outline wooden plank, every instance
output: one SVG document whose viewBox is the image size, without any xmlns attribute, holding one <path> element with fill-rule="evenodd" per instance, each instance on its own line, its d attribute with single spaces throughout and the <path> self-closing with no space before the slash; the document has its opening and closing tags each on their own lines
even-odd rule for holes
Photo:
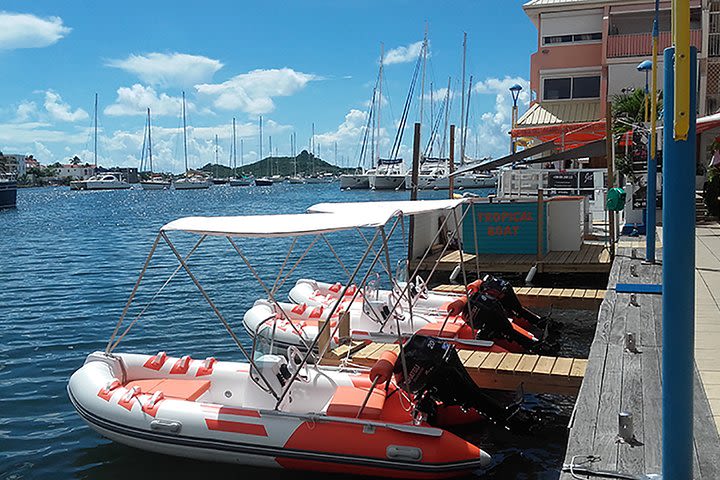
<svg viewBox="0 0 720 480">
<path fill-rule="evenodd" d="M 498 371 L 507 372 L 513 373 L 515 370 L 522 357 L 522 354 L 514 353 L 507 353 L 497 368 Z"/>
<path fill-rule="evenodd" d="M 594 299 L 595 297 L 595 292 L 597 291 L 590 289 L 586 289 L 583 293 L 583 298 L 590 299 Z"/>
<path fill-rule="evenodd" d="M 643 400 L 641 363 L 642 355 L 625 352 L 622 356 L 622 378 L 621 401 L 621 411 L 631 413 L 633 417 L 633 423 L 636 442 L 630 444 L 626 443 L 621 443 L 618 448 L 618 471 L 626 472 L 634 474 L 644 474 L 645 460 L 645 445 L 647 441 L 644 431 Z M 650 443 L 647 448 L 654 448 Z"/>
<path fill-rule="evenodd" d="M 549 296 L 553 297 L 557 297 L 561 296 L 561 292 L 564 290 L 560 288 L 552 288 L 549 294 Z"/>
<path fill-rule="evenodd" d="M 570 372 L 571 366 L 572 368 L 573 359 L 571 358 L 558 357 L 552 369 L 551 374 L 554 375 L 568 376 Z"/>
<path fill-rule="evenodd" d="M 506 354 L 504 353 L 493 352 L 489 352 L 488 355 L 479 368 L 487 370 L 495 370 L 502 361 Z"/>
<path fill-rule="evenodd" d="M 538 296 L 546 296 L 544 297 L 550 296 L 552 289 L 550 288 L 542 288 L 538 294 Z"/>
<path fill-rule="evenodd" d="M 573 359 L 572 365 L 569 374 L 570 377 L 575 377 L 584 378 L 587 369 L 588 359 Z"/>
<path fill-rule="evenodd" d="M 538 361 L 540 357 L 536 355 L 525 354 L 517 365 L 515 369 L 515 373 L 532 373 L 534 368 Z"/>
<path fill-rule="evenodd" d="M 573 289 L 563 289 L 561 294 L 559 295 L 562 297 L 572 298 Z"/>
<path fill-rule="evenodd" d="M 598 416 L 593 447 L 591 451 L 602 459 L 598 464 L 593 466 L 597 469 L 617 471 L 618 445 L 616 441 L 618 430 L 618 417 L 621 401 L 622 369 L 622 347 L 614 344 L 608 344 L 607 353 L 603 375 Z"/>
<path fill-rule="evenodd" d="M 529 292 L 528 291 L 528 296 L 536 296 L 540 293 L 541 289 L 542 288 L 531 288 Z"/>
<path fill-rule="evenodd" d="M 541 356 L 538 360 L 534 368 L 533 373 L 538 374 L 544 374 L 548 375 L 551 373 L 557 357 L 551 357 Z"/>
<path fill-rule="evenodd" d="M 480 352 L 478 351 L 473 353 L 473 355 L 463 364 L 468 370 L 472 369 L 476 369 L 480 367 L 488 356 L 488 352 Z"/>
</svg>

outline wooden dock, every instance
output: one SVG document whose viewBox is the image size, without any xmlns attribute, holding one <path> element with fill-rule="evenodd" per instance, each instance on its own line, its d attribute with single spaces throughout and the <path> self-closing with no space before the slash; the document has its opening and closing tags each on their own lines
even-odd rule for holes
<svg viewBox="0 0 720 480">
<path fill-rule="evenodd" d="M 518 287 L 514 289 L 520 301 L 525 307 L 532 308 L 550 308 L 584 310 L 597 310 L 605 297 L 605 289 L 544 288 L 526 287 Z M 439 292 L 444 292 L 462 294 L 466 293 L 464 285 L 440 285 L 432 290 Z"/>
<path fill-rule="evenodd" d="M 550 252 L 540 259 L 534 254 L 480 254 L 476 262 L 475 254 L 463 253 L 465 268 L 469 271 L 475 271 L 476 267 L 482 272 L 505 273 L 526 273 L 536 264 L 539 273 L 606 273 L 610 271 L 611 261 L 608 249 L 603 244 L 584 243 L 579 251 L 562 251 Z M 460 251 L 453 251 L 445 254 L 440 260 L 437 269 L 439 271 L 452 271 L 460 262 Z M 439 254 L 429 255 L 423 263 L 420 270 L 431 270 L 439 256 Z M 410 260 L 410 268 L 414 269 L 420 264 L 419 260 Z"/>
<path fill-rule="evenodd" d="M 640 258 L 631 258 L 631 248 L 620 248 L 613 264 L 607 292 L 600 308 L 596 333 L 592 344 L 585 376 L 579 393 L 571 422 L 565 462 L 570 463 L 575 456 L 575 463 L 583 462 L 589 454 L 596 456 L 600 460 L 583 466 L 598 470 L 610 471 L 633 475 L 657 474 L 661 472 L 661 359 L 662 351 L 661 294 L 617 293 L 614 289 L 617 283 L 661 284 L 662 267 L 658 265 L 645 265 Z M 694 436 L 695 456 L 694 479 L 720 479 L 720 443 L 708 401 L 695 369 Z M 619 412 L 629 412 L 633 418 L 635 439 L 628 443 L 619 441 Z M 627 332 L 634 334 L 637 354 L 625 348 Z M 567 480 L 573 478 L 570 473 L 563 473 L 560 479 Z M 574 478 L 589 478 L 582 475 Z"/>
<path fill-rule="evenodd" d="M 527 393 L 550 393 L 570 395 L 576 395 L 581 385 L 588 360 L 562 357 L 552 357 L 524 354 L 486 352 L 458 349 L 459 356 L 471 377 L 480 388 L 514 391 L 521 387 Z M 328 353 L 323 359 L 322 364 L 337 365 L 346 357 L 351 364 L 372 367 L 384 352 L 390 350 L 399 352 L 399 345 L 374 343 L 367 344 L 357 343 L 349 346 L 341 346 Z"/>
</svg>

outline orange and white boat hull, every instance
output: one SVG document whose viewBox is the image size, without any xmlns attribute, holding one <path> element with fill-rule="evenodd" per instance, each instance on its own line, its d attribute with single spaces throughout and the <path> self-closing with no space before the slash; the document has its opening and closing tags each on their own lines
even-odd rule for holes
<svg viewBox="0 0 720 480">
<path fill-rule="evenodd" d="M 410 478 L 439 478 L 464 474 L 490 463 L 490 456 L 474 445 L 446 431 L 423 424 L 417 426 L 402 405 L 402 391 L 391 395 L 374 389 L 366 409 L 358 410 L 358 399 L 364 398 L 370 384 L 367 373 L 327 368 L 306 368 L 278 409 L 274 408 L 276 400 L 252 378 L 259 371 L 243 363 L 192 360 L 188 357 L 172 358 L 162 353 L 154 356 L 130 354 L 105 355 L 98 352 L 88 356 L 84 366 L 73 374 L 67 387 L 70 399 L 82 418 L 98 433 L 117 442 L 152 452 L 204 460 L 259 466 Z M 258 368 L 274 383 L 272 375 L 284 360 L 274 356 L 260 357 Z"/>
</svg>

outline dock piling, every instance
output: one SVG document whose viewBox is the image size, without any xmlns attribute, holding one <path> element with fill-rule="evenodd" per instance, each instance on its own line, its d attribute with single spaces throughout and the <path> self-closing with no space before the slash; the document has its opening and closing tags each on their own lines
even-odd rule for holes
<svg viewBox="0 0 720 480">
<path fill-rule="evenodd" d="M 697 50 L 693 46 L 690 50 L 689 62 L 685 59 L 678 64 L 691 65 L 689 84 L 675 85 L 675 47 L 664 50 L 665 89 L 664 102 L 663 216 L 664 235 L 663 239 L 662 292 L 662 346 L 662 465 L 663 479 L 689 479 L 693 477 L 693 370 L 694 366 L 695 222 L 695 178 L 696 68 Z M 676 89 L 687 89 L 690 99 L 690 114 L 689 130 L 684 140 L 674 138 Z M 673 5 L 673 15 L 677 14 Z"/>
</svg>

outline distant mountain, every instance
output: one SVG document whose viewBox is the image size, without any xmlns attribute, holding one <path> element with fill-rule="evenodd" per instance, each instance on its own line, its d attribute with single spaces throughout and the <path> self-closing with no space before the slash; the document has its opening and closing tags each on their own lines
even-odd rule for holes
<svg viewBox="0 0 720 480">
<path fill-rule="evenodd" d="M 267 157 L 254 163 L 237 167 L 237 175 L 244 174 L 251 174 L 257 177 L 277 175 L 284 176 L 292 176 L 295 172 L 295 166 L 292 157 L 289 156 L 285 157 Z M 331 164 L 303 150 L 297 157 L 297 174 L 308 176 L 314 174 L 330 173 L 334 174 L 345 173 L 355 170 L 354 168 L 342 168 Z M 215 165 L 209 163 L 202 167 L 202 170 L 214 176 L 223 177 L 227 177 L 232 176 L 232 169 L 224 165 Z"/>
</svg>

